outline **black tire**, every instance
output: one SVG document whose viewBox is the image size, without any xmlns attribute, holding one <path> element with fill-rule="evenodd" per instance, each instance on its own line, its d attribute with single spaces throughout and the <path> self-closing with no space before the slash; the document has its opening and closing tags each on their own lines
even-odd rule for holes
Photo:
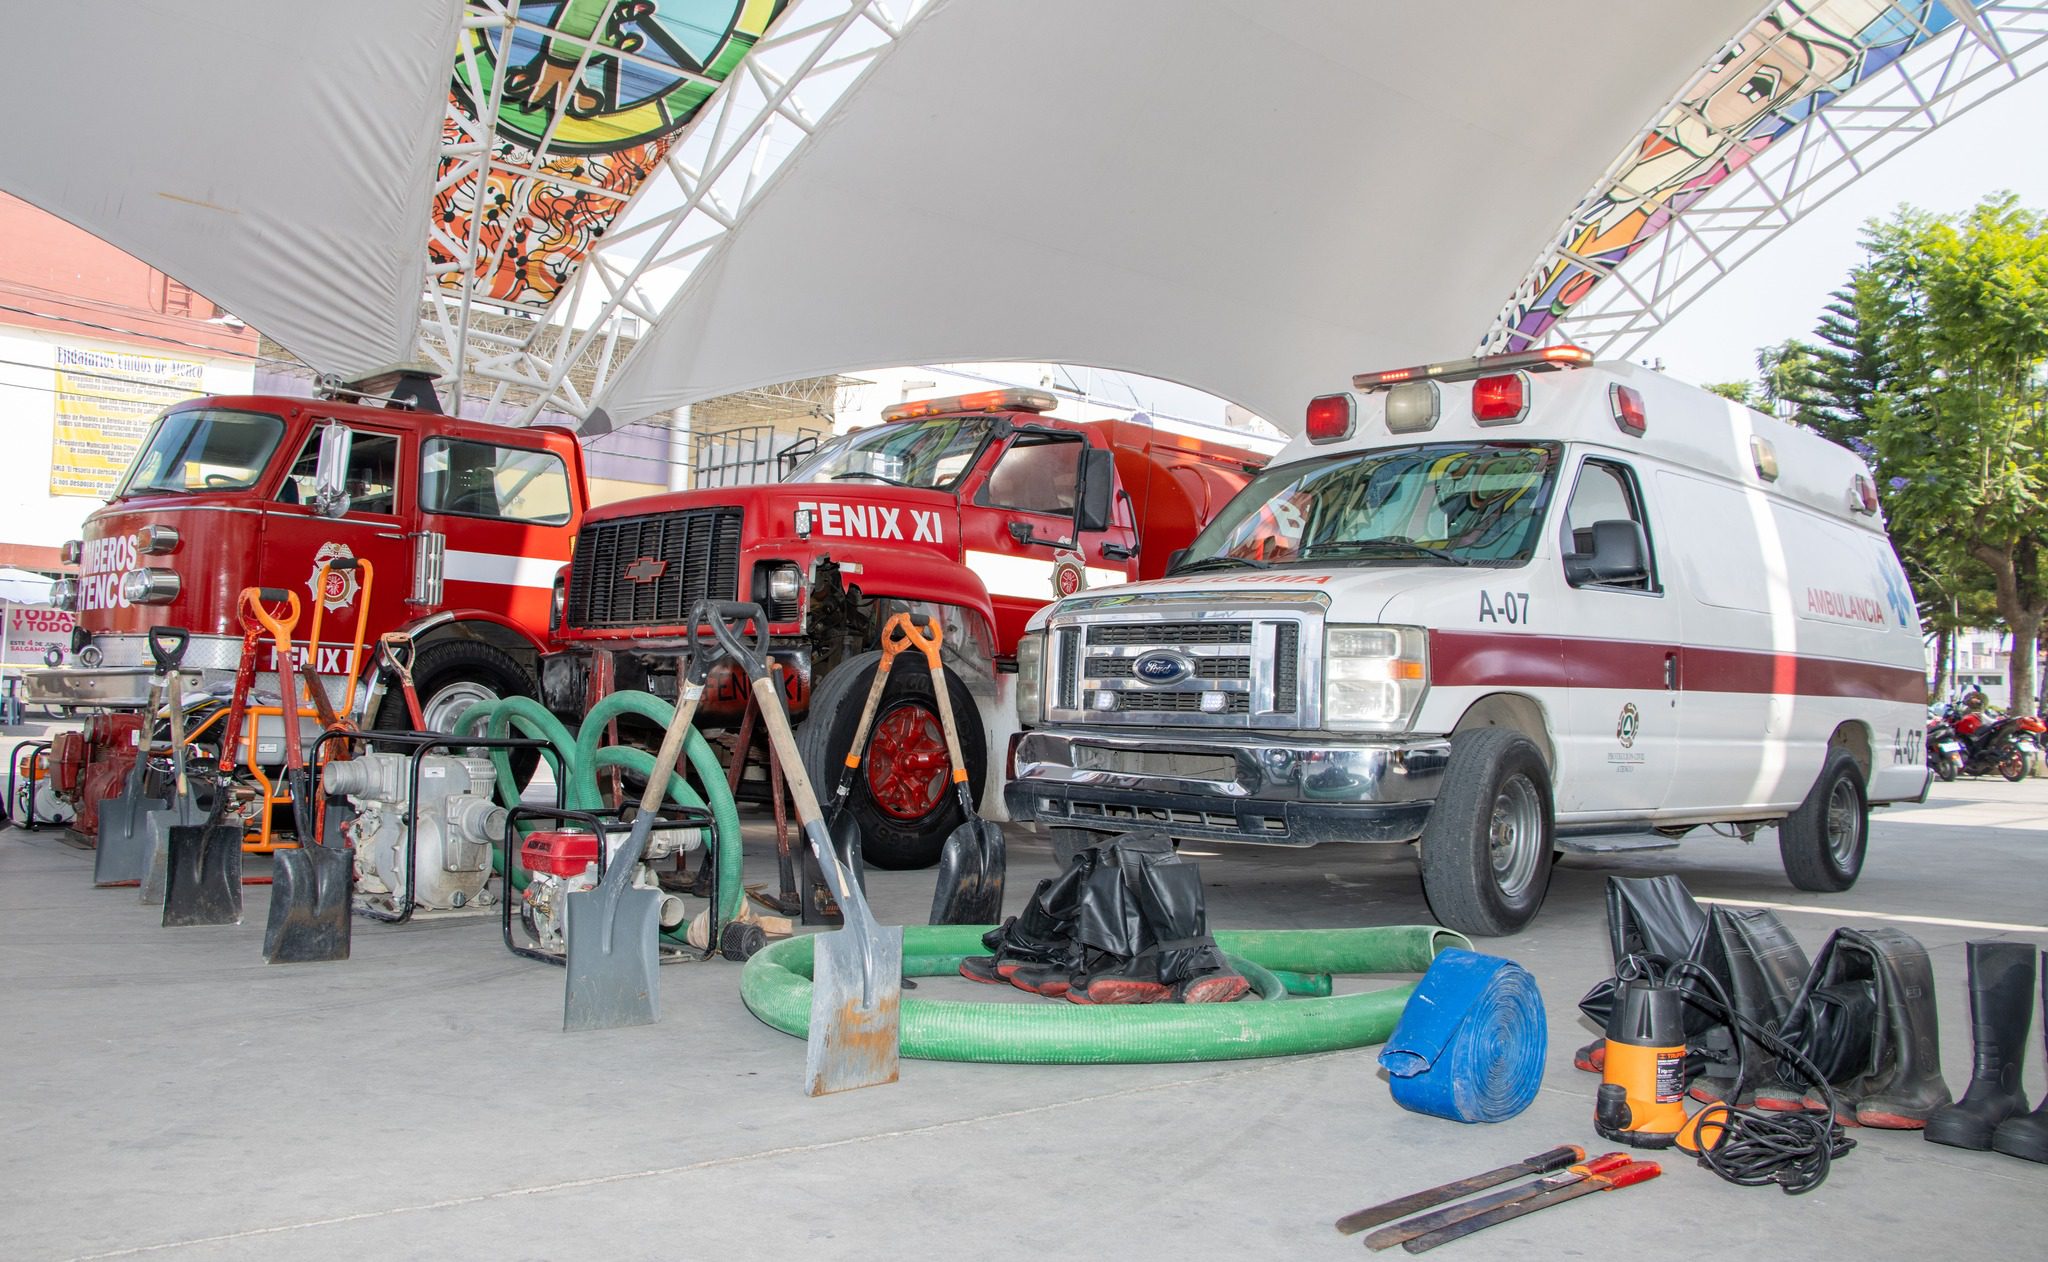
<svg viewBox="0 0 2048 1262">
<path fill-rule="evenodd" d="M 2031 770 L 2027 755 L 2016 747 L 2008 747 L 1998 766 L 1999 774 L 2009 782 L 2019 782 L 2026 779 Z"/>
<path fill-rule="evenodd" d="M 413 672 L 421 706 L 430 730 L 445 731 L 467 705 L 513 696 L 536 697 L 533 676 L 504 651 L 481 641 L 450 638 L 419 649 Z M 384 730 L 409 730 L 413 725 L 403 696 L 394 681 L 382 699 L 375 726 Z M 518 749 L 511 754 L 511 767 L 521 787 L 529 781 L 538 763 L 538 752 Z"/>
<path fill-rule="evenodd" d="M 1943 782 L 1952 782 L 1956 780 L 1960 769 L 1959 760 L 1952 756 L 1946 755 L 1939 755 L 1933 763 L 1934 774 Z"/>
<path fill-rule="evenodd" d="M 1555 840 L 1554 802 L 1547 766 L 1538 747 L 1521 733 L 1507 728 L 1475 728 L 1454 736 L 1441 790 L 1424 827 L 1419 854 L 1424 894 L 1436 919 L 1445 926 L 1472 936 L 1503 936 L 1518 932 L 1534 918 L 1548 891 Z"/>
<path fill-rule="evenodd" d="M 798 734 L 799 751 L 823 808 L 828 812 L 881 654 L 873 650 L 839 663 L 813 692 L 805 722 Z M 938 861 L 946 836 L 966 818 L 951 787 L 939 791 L 931 808 L 915 818 L 887 810 L 872 797 L 866 763 L 856 774 L 846 806 L 860 826 L 865 863 L 888 871 L 928 868 Z M 920 656 L 905 652 L 895 661 L 874 724 L 877 729 L 906 707 L 920 707 L 937 724 L 931 673 Z M 986 740 L 973 697 L 955 672 L 945 674 L 971 790 L 978 804 L 986 777 Z"/>
<path fill-rule="evenodd" d="M 1868 807 L 1862 773 L 1851 751 L 1838 744 L 1829 748 L 1820 776 L 1801 805 L 1779 823 L 1781 859 L 1788 878 L 1797 889 L 1818 892 L 1838 892 L 1851 888 L 1857 879 L 1867 851 Z"/>
</svg>

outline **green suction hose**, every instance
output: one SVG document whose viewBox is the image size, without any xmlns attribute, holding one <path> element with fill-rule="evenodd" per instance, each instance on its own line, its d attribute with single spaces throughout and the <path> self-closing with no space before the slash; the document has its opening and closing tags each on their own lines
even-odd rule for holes
<svg viewBox="0 0 2048 1262">
<path fill-rule="evenodd" d="M 1423 973 L 1440 950 L 1470 945 L 1461 935 L 1433 925 L 1319 930 L 1219 931 L 1214 935 L 1223 952 L 1256 966 L 1251 976 L 1263 1000 L 1224 1004 L 1120 1006 L 987 1003 L 902 999 L 900 1054 L 909 1058 L 1001 1063 L 1154 1063 L 1256 1058 L 1351 1048 L 1384 1042 L 1398 1021 L 1414 984 L 1343 996 L 1280 999 L 1278 989 L 1328 987 L 1327 974 Z M 805 1038 L 811 1011 L 812 936 L 800 936 L 772 944 L 747 962 L 741 977 L 742 1000 L 759 1019 L 784 1032 Z M 905 926 L 904 971 L 907 976 L 951 975 L 967 955 L 987 954 L 980 940 L 986 926 Z"/>
<path fill-rule="evenodd" d="M 621 714 L 637 714 L 665 727 L 674 715 L 674 705 L 644 692 L 613 693 L 590 711 L 574 736 L 551 712 L 531 698 L 515 697 L 475 704 L 460 715 L 453 726 L 454 735 L 506 736 L 514 733 L 547 741 L 557 753 L 566 810 L 592 810 L 605 804 L 597 782 L 597 771 L 611 766 L 644 778 L 654 774 L 653 755 L 634 747 L 599 745 L 608 724 Z M 726 783 L 725 771 L 704 738 L 693 729 L 686 740 L 685 754 L 707 793 L 703 798 L 680 773 L 672 773 L 666 790 L 669 800 L 686 809 L 709 810 L 713 818 L 713 846 L 718 877 L 717 921 L 722 924 L 736 920 L 744 907 L 743 860 L 738 810 Z M 521 792 L 511 768 L 509 750 L 490 750 L 501 803 L 517 804 Z M 510 864 L 513 888 L 524 889 L 528 874 L 514 862 Z M 496 854 L 493 865 L 502 873 L 506 867 L 506 855 Z"/>
</svg>

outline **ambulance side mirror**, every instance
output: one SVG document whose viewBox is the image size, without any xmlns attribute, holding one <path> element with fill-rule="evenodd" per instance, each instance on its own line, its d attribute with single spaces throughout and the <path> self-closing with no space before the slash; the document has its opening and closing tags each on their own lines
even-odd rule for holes
<svg viewBox="0 0 2048 1262">
<path fill-rule="evenodd" d="M 1079 494 L 1075 517 L 1076 532 L 1099 532 L 1109 528 L 1113 513 L 1114 477 L 1113 453 L 1090 446 L 1083 449 Z"/>
<path fill-rule="evenodd" d="M 351 453 L 352 431 L 346 426 L 335 422 L 322 427 L 315 482 L 314 508 L 317 515 L 335 517 L 345 514 L 351 504 L 347 491 L 346 475 Z"/>
<path fill-rule="evenodd" d="M 1647 583 L 1649 577 L 1647 538 L 1640 523 L 1626 519 L 1594 522 L 1590 529 L 1573 532 L 1575 549 L 1590 546 L 1590 551 L 1573 551 L 1565 554 L 1564 561 L 1567 578 L 1573 585 L 1590 584 L 1622 586 Z"/>
</svg>

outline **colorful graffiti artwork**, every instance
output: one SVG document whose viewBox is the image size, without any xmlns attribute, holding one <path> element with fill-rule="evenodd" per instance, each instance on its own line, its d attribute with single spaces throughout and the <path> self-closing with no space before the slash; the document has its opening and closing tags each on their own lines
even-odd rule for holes
<svg viewBox="0 0 2048 1262">
<path fill-rule="evenodd" d="M 785 0 L 528 0 L 510 31 L 481 27 L 464 35 L 470 46 L 456 60 L 443 143 L 457 145 L 497 97 L 494 162 L 480 186 L 473 162 L 444 156 L 437 181 L 430 257 L 436 268 L 455 264 L 473 223 L 478 229 L 475 295 L 524 307 L 545 307 L 561 292 L 597 241 L 668 154 L 680 131 L 734 70 L 785 7 Z M 460 269 L 440 274 L 443 286 L 458 289 L 466 279 Z"/>
<path fill-rule="evenodd" d="M 1521 296 L 1503 317 L 1510 333 L 1501 350 L 1520 350 L 1536 343 L 1612 269 L 1651 241 L 1685 210 L 1783 136 L 1847 91 L 1955 24 L 1948 0 L 1815 0 L 1778 5 L 1752 29 L 1731 42 L 1643 139 L 1635 153 L 1574 212 L 1557 244 L 1559 250 L 1530 295 Z"/>
</svg>

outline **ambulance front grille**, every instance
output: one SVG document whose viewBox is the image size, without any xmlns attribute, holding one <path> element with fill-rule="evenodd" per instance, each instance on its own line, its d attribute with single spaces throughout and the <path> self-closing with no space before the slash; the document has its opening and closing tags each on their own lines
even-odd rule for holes
<svg viewBox="0 0 2048 1262">
<path fill-rule="evenodd" d="M 565 614 L 568 626 L 594 629 L 670 625 L 680 623 L 699 600 L 736 600 L 743 515 L 741 509 L 724 507 L 682 511 L 587 523 L 579 534 L 571 567 Z"/>
</svg>

